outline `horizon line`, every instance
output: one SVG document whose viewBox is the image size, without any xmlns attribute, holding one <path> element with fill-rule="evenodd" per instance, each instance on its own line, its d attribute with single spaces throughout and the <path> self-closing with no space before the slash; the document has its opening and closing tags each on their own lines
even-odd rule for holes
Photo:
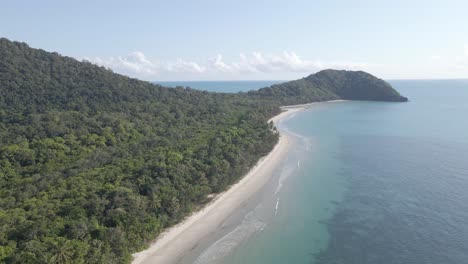
<svg viewBox="0 0 468 264">
<path fill-rule="evenodd" d="M 289 79 L 291 80 L 285 79 L 282 80 L 278 79 L 248 79 L 236 80 L 230 79 L 226 79 L 224 80 L 157 80 L 147 81 L 150 82 L 237 82 L 266 81 L 290 81 L 299 80 L 297 79 Z M 468 81 L 468 77 L 464 78 L 411 78 L 393 79 L 389 79 L 379 78 L 386 81 L 444 81 L 453 80 Z"/>
</svg>

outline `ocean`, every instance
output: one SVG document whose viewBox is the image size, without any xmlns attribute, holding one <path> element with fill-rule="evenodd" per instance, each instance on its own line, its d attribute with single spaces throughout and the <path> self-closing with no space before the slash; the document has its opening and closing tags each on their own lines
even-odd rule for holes
<svg viewBox="0 0 468 264">
<path fill-rule="evenodd" d="M 295 136 L 294 146 L 264 189 L 228 220 L 221 230 L 208 240 L 202 243 L 194 259 L 194 263 L 258 263 L 359 264 L 393 263 L 456 264 L 468 263 L 468 124 L 466 117 L 468 113 L 468 80 L 454 80 L 426 81 L 389 81 L 400 93 L 411 100 L 407 103 L 360 102 L 320 103 L 280 123 L 280 130 Z M 251 89 L 267 86 L 264 82 L 258 87 L 252 83 L 241 87 Z M 226 92 L 232 92 L 236 84 L 229 84 Z M 213 87 L 223 86 L 212 83 Z"/>
<path fill-rule="evenodd" d="M 183 87 L 190 87 L 194 89 L 203 90 L 211 92 L 233 93 L 240 92 L 246 92 L 252 90 L 263 88 L 271 85 L 280 83 L 285 82 L 280 80 L 269 80 L 265 81 L 160 81 L 154 82 L 163 86 L 176 87 L 178 86 Z"/>
</svg>

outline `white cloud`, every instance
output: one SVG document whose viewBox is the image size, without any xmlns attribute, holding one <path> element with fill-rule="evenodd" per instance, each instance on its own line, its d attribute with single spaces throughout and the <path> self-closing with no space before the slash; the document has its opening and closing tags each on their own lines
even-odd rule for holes
<svg viewBox="0 0 468 264">
<path fill-rule="evenodd" d="M 118 60 L 121 65 L 125 68 L 129 68 L 138 73 L 142 73 L 151 74 L 155 73 L 155 70 L 157 70 L 157 66 L 147 59 L 145 55 L 141 52 L 137 51 L 132 53 L 125 57 L 118 57 Z"/>
<path fill-rule="evenodd" d="M 124 56 L 102 58 L 98 57 L 85 59 L 91 62 L 111 69 L 117 72 L 136 77 L 151 78 L 163 78 L 168 75 L 177 77 L 177 74 L 191 74 L 190 76 L 216 76 L 222 75 L 227 76 L 238 76 L 248 74 L 273 74 L 298 73 L 309 74 L 325 68 L 346 69 L 364 69 L 370 65 L 368 63 L 344 61 L 330 61 L 310 60 L 304 59 L 294 52 L 285 51 L 278 54 L 271 54 L 265 55 L 260 52 L 253 52 L 247 55 L 242 53 L 236 58 L 228 62 L 219 54 L 203 63 L 180 59 L 173 61 L 154 61 L 147 58 L 143 52 L 136 51 Z"/>
<path fill-rule="evenodd" d="M 93 58 L 84 58 L 87 60 L 96 64 L 106 67 L 110 68 L 116 71 L 131 72 L 138 74 L 143 74 L 150 75 L 154 74 L 158 71 L 159 65 L 149 61 L 143 53 L 139 51 L 135 51 L 126 56 L 123 56 L 104 58 L 97 57 Z"/>
<path fill-rule="evenodd" d="M 170 72 L 185 73 L 201 73 L 205 72 L 206 68 L 202 66 L 201 66 L 197 63 L 180 59 L 176 60 L 178 61 L 166 63 L 168 64 L 164 68 L 165 70 Z"/>
<path fill-rule="evenodd" d="M 468 45 L 465 45 L 464 49 L 464 53 L 465 57 L 468 57 Z"/>
<path fill-rule="evenodd" d="M 254 52 L 249 56 L 242 54 L 240 56 L 241 61 L 238 63 L 233 63 L 240 66 L 236 67 L 241 71 L 245 71 L 247 68 L 249 71 L 258 72 L 268 73 L 277 72 L 310 72 L 315 71 L 321 68 L 321 64 L 319 62 L 304 60 L 299 57 L 296 53 L 292 52 L 284 52 L 280 54 L 271 54 L 266 56 L 259 52 Z M 245 69 L 241 68 L 245 66 Z"/>
<path fill-rule="evenodd" d="M 325 62 L 317 60 L 305 60 L 295 53 L 286 51 L 280 54 L 276 54 L 264 55 L 259 52 L 254 52 L 248 56 L 242 53 L 239 56 L 239 60 L 228 63 L 224 62 L 221 55 L 218 54 L 216 58 L 212 62 L 214 69 L 224 72 L 241 73 L 266 73 L 289 72 L 300 72 L 309 73 L 326 68 L 357 69 L 361 69 L 369 65 L 368 63 L 350 62 L 343 61 L 329 62 Z"/>
<path fill-rule="evenodd" d="M 221 54 L 217 54 L 216 58 L 215 58 L 211 61 L 213 66 L 216 70 L 218 70 L 222 72 L 231 72 L 233 68 L 229 65 L 224 62 Z"/>
<path fill-rule="evenodd" d="M 202 73 L 207 69 L 194 62 L 179 59 L 173 62 L 164 62 L 150 61 L 141 51 L 136 51 L 124 56 L 101 58 L 100 57 L 90 58 L 86 57 L 85 60 L 89 61 L 98 65 L 106 67 L 121 73 L 131 75 L 155 76 L 159 74 L 163 74 L 168 72 L 181 73 Z"/>
</svg>

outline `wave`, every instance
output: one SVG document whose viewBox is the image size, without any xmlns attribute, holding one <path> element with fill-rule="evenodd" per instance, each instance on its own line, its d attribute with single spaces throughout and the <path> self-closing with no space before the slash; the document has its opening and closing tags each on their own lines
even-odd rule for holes
<svg viewBox="0 0 468 264">
<path fill-rule="evenodd" d="M 286 165 L 283 166 L 278 180 L 278 184 L 275 191 L 275 194 L 278 194 L 283 186 L 284 183 L 288 178 L 296 173 L 296 171 L 301 169 L 300 164 L 301 159 L 299 158 L 293 158 L 293 160 L 298 160 L 296 168 L 296 164 L 290 164 L 293 162 L 286 162 Z M 299 153 L 295 154 L 298 155 L 302 155 Z"/>
<path fill-rule="evenodd" d="M 292 131 L 287 127 L 282 125 L 282 122 L 285 120 L 281 120 L 281 121 L 278 125 L 278 127 L 281 131 L 290 135 L 302 141 L 302 146 L 304 146 L 306 151 L 310 151 L 312 146 L 311 139 L 305 136 L 298 133 Z"/>
<path fill-rule="evenodd" d="M 232 254 L 234 250 L 244 242 L 249 240 L 253 236 L 263 231 L 271 220 L 270 217 L 275 217 L 279 214 L 280 200 L 279 193 L 288 178 L 296 174 L 301 168 L 301 155 L 305 154 L 304 150 L 309 151 L 311 147 L 311 139 L 297 133 L 290 131 L 282 122 L 292 117 L 296 114 L 292 114 L 279 122 L 278 127 L 281 131 L 286 133 L 299 140 L 297 149 L 288 156 L 287 160 L 282 167 L 275 190 L 273 198 L 270 202 L 260 204 L 247 214 L 242 221 L 240 225 L 236 227 L 207 248 L 199 255 L 193 263 L 198 264 L 214 264 L 223 263 L 226 257 Z M 267 218 L 262 219 L 261 215 Z M 265 209 L 269 212 L 265 214 Z"/>
<path fill-rule="evenodd" d="M 276 217 L 278 212 L 280 199 L 278 196 L 277 201 L 275 207 L 275 215 Z"/>
<path fill-rule="evenodd" d="M 247 214 L 240 225 L 217 241 L 203 252 L 194 262 L 196 264 L 212 264 L 221 263 L 222 259 L 226 257 L 238 246 L 244 241 L 256 233 L 262 231 L 267 224 L 255 215 L 261 205 L 260 205 L 252 211 Z"/>
<path fill-rule="evenodd" d="M 284 166 L 282 169 L 280 176 L 278 180 L 278 184 L 275 191 L 275 195 L 276 193 L 277 195 L 283 186 L 283 184 L 287 178 L 288 178 L 292 175 L 293 175 L 296 168 L 292 166 Z"/>
</svg>

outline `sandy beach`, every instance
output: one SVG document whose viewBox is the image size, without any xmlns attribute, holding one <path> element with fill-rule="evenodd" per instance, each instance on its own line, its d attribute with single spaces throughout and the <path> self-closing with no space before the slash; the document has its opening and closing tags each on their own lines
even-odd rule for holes
<svg viewBox="0 0 468 264">
<path fill-rule="evenodd" d="M 133 254 L 134 258 L 132 264 L 155 264 L 178 263 L 186 253 L 195 248 L 200 241 L 218 227 L 238 208 L 268 182 L 275 168 L 285 156 L 292 142 L 292 136 L 282 132 L 277 144 L 271 152 L 266 156 L 260 159 L 256 165 L 237 183 L 233 185 L 226 191 L 217 195 L 210 203 L 200 210 L 187 217 L 185 220 L 161 234 L 149 248 L 143 251 Z M 295 113 L 311 106 L 313 104 L 305 104 L 301 105 L 287 106 L 282 107 L 282 112 L 270 119 L 277 126 L 284 119 Z"/>
</svg>

